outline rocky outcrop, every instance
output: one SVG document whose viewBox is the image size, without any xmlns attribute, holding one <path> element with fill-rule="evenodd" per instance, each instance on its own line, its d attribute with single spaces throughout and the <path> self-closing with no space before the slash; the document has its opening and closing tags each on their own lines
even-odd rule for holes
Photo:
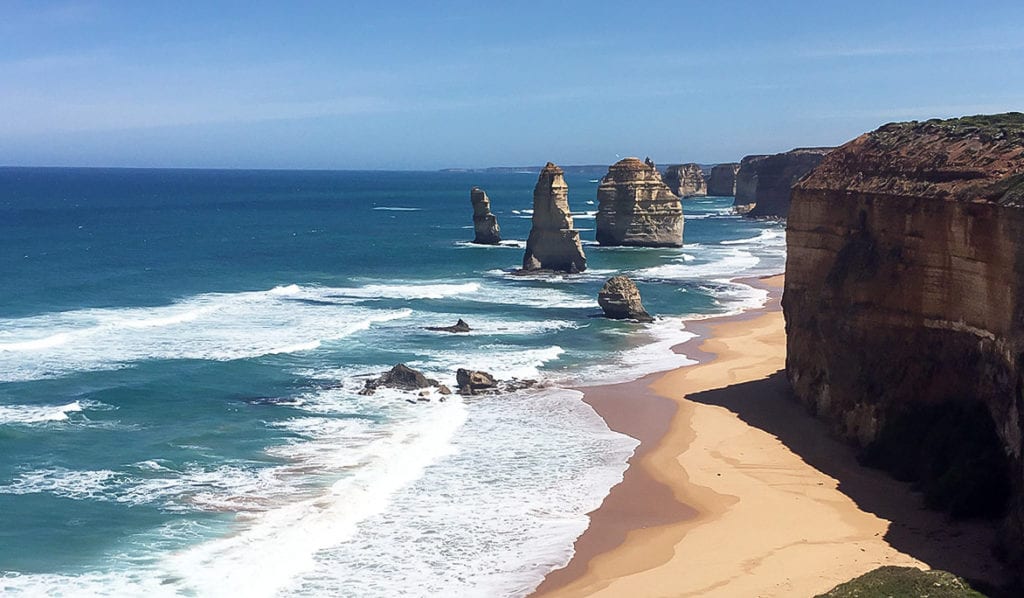
<svg viewBox="0 0 1024 598">
<path fill-rule="evenodd" d="M 403 390 L 414 390 L 439 386 L 439 381 L 428 378 L 422 373 L 403 364 L 397 364 L 390 370 L 377 378 L 366 381 L 363 389 L 359 394 L 372 395 L 379 387 L 385 387 Z"/>
<path fill-rule="evenodd" d="M 459 318 L 456 324 L 451 326 L 439 327 L 433 327 L 431 326 L 425 327 L 425 330 L 452 333 L 467 333 L 471 331 L 470 326 L 463 319 Z"/>
<path fill-rule="evenodd" d="M 757 179 L 759 165 L 769 156 L 765 155 L 752 155 L 744 157 L 741 161 L 736 175 L 734 199 L 734 207 L 741 213 L 746 213 L 753 209 L 756 202 Z"/>
<path fill-rule="evenodd" d="M 755 161 L 756 171 L 753 207 L 748 214 L 753 217 L 771 217 L 784 218 L 788 216 L 792 186 L 816 167 L 833 148 L 799 148 L 790 151 L 765 157 Z"/>
<path fill-rule="evenodd" d="M 461 394 L 476 394 L 480 392 L 492 390 L 498 388 L 498 381 L 489 373 L 482 371 L 478 371 L 459 368 L 457 371 L 457 380 L 458 392 Z"/>
<path fill-rule="evenodd" d="M 472 187 L 470 197 L 473 210 L 473 218 L 475 233 L 474 243 L 493 245 L 499 244 L 501 240 L 500 229 L 495 215 L 490 212 L 490 200 L 485 191 L 477 187 Z"/>
<path fill-rule="evenodd" d="M 580 240 L 579 232 L 573 228 L 573 221 L 567 200 L 568 186 L 565 181 L 562 169 L 549 161 L 541 172 L 534 190 L 532 224 L 523 261 L 523 271 L 547 270 L 572 273 L 583 272 L 586 268 L 586 261 Z"/>
<path fill-rule="evenodd" d="M 725 163 L 714 166 L 711 171 L 707 186 L 707 195 L 715 197 L 727 197 L 734 196 L 736 192 L 736 179 L 737 173 L 740 167 L 738 163 Z"/>
<path fill-rule="evenodd" d="M 694 162 L 680 165 L 672 165 L 667 167 L 664 176 L 664 182 L 675 195 L 681 198 L 703 196 L 707 196 L 707 186 L 704 174 L 700 166 Z"/>
<path fill-rule="evenodd" d="M 606 281 L 598 295 L 598 302 L 606 317 L 613 319 L 630 319 L 642 322 L 650 322 L 654 320 L 644 308 L 638 288 L 632 280 L 625 276 L 617 276 Z"/>
<path fill-rule="evenodd" d="M 600 244 L 617 246 L 678 247 L 683 243 L 683 216 L 681 202 L 666 185 L 652 162 L 642 162 L 636 158 L 625 158 L 611 166 L 598 187 L 598 212 L 596 218 L 596 239 Z"/>
<path fill-rule="evenodd" d="M 797 397 L 843 436 L 867 447 L 866 457 L 908 479 L 917 479 L 929 503 L 963 515 L 1000 510 L 1008 494 L 1007 544 L 1011 557 L 1024 557 L 1024 271 L 1024 114 L 1013 114 L 885 125 L 832 151 L 812 173 L 794 186 L 787 225 L 788 255 L 783 303 L 787 333 L 787 374 Z"/>
</svg>

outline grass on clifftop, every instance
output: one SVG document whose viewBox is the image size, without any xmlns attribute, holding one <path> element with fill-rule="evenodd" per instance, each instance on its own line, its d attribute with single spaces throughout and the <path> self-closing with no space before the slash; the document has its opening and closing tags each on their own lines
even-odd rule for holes
<svg viewBox="0 0 1024 598">
<path fill-rule="evenodd" d="M 884 566 L 840 585 L 828 592 L 815 598 L 985 598 L 984 595 L 974 590 L 962 579 L 948 572 L 935 570 L 925 571 L 907 567 Z"/>
</svg>

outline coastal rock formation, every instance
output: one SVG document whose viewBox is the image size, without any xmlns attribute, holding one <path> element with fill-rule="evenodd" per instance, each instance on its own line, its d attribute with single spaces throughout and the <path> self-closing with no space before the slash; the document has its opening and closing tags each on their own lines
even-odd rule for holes
<svg viewBox="0 0 1024 598">
<path fill-rule="evenodd" d="M 650 322 L 654 320 L 644 308 L 638 288 L 632 280 L 625 276 L 617 276 L 606 281 L 598 295 L 598 302 L 606 317 L 613 319 L 630 319 L 642 322 Z"/>
<path fill-rule="evenodd" d="M 573 228 L 573 221 L 567 200 L 568 186 L 565 181 L 562 169 L 549 161 L 540 174 L 534 192 L 532 224 L 523 261 L 523 271 L 549 270 L 572 273 L 578 273 L 586 270 L 586 261 L 580 240 L 579 232 Z"/>
<path fill-rule="evenodd" d="M 499 244 L 501 240 L 500 229 L 495 215 L 490 212 L 490 201 L 485 191 L 477 187 L 472 187 L 470 197 L 473 209 L 473 218 L 475 233 L 474 243 L 494 245 Z"/>
<path fill-rule="evenodd" d="M 865 457 L 904 478 L 917 480 L 929 504 L 965 515 L 1001 511 L 1009 499 L 1006 523 L 1009 556 L 1024 558 L 1024 311 L 1024 113 L 885 125 L 834 150 L 809 176 L 795 185 L 787 225 L 788 255 L 783 303 L 787 332 L 787 375 L 798 398 L 842 435 L 867 447 Z"/>
<path fill-rule="evenodd" d="M 459 368 L 457 371 L 457 380 L 458 392 L 461 394 L 475 394 L 482 391 L 492 390 L 497 388 L 498 384 L 497 380 L 487 372 L 470 370 Z"/>
<path fill-rule="evenodd" d="M 463 319 L 459 318 L 456 324 L 451 326 L 439 327 L 425 327 L 426 330 L 433 331 L 453 333 L 467 333 L 471 331 L 470 326 Z"/>
<path fill-rule="evenodd" d="M 636 158 L 625 158 L 611 166 L 598 187 L 598 212 L 596 218 L 596 237 L 599 244 L 657 247 L 661 246 L 680 247 L 683 240 L 683 215 L 680 201 L 665 184 L 652 161 L 642 162 Z"/>
<path fill-rule="evenodd" d="M 736 192 L 736 178 L 740 165 L 736 163 L 726 163 L 713 166 L 707 185 L 707 195 L 715 197 L 725 197 L 734 196 Z"/>
<path fill-rule="evenodd" d="M 700 166 L 694 162 L 685 164 L 669 166 L 665 171 L 664 182 L 676 196 L 683 198 L 707 195 L 707 186 L 704 174 Z"/>
<path fill-rule="evenodd" d="M 427 377 L 422 373 L 403 364 L 398 364 L 378 378 L 365 381 L 364 389 L 359 393 L 365 395 L 372 395 L 379 387 L 386 387 L 404 390 L 413 390 L 439 386 L 438 381 Z"/>
<path fill-rule="evenodd" d="M 748 214 L 753 217 L 773 217 L 784 218 L 788 216 L 792 186 L 816 167 L 833 148 L 799 148 L 790 151 L 765 157 L 754 162 L 756 170 L 753 207 Z M 739 180 L 737 186 L 737 203 L 739 200 Z"/>
<path fill-rule="evenodd" d="M 734 206 L 739 213 L 748 213 L 756 203 L 757 177 L 759 165 L 769 156 L 766 155 L 751 155 L 743 158 L 740 162 L 735 181 Z"/>
</svg>

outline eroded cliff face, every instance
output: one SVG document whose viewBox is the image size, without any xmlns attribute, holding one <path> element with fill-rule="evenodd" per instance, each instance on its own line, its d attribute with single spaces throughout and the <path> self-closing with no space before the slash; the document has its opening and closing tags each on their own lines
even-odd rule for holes
<svg viewBox="0 0 1024 598">
<path fill-rule="evenodd" d="M 753 155 L 742 158 L 736 176 L 734 206 L 741 213 L 747 213 L 753 208 L 756 201 L 757 179 L 759 165 L 769 156 L 766 155 Z"/>
<path fill-rule="evenodd" d="M 707 184 L 701 166 L 695 163 L 688 163 L 680 165 L 673 165 L 666 168 L 664 179 L 665 183 L 675 195 L 681 198 L 707 196 Z"/>
<path fill-rule="evenodd" d="M 737 177 L 737 189 L 734 203 L 738 211 L 748 213 L 753 217 L 770 217 L 785 218 L 789 212 L 791 189 L 793 185 L 822 162 L 832 148 L 798 148 L 790 151 L 768 156 L 749 156 L 743 159 Z"/>
<path fill-rule="evenodd" d="M 886 125 L 831 152 L 813 172 L 794 187 L 787 225 L 787 268 L 783 303 L 787 332 L 787 374 L 797 397 L 842 435 L 865 446 L 888 444 L 917 421 L 931 422 L 935 410 L 970 413 L 976 408 L 987 415 L 1007 465 L 998 465 L 989 458 L 978 464 L 970 446 L 944 446 L 933 429 L 919 432 L 952 456 L 919 454 L 913 458 L 929 462 L 941 457 L 944 469 L 937 491 L 938 506 L 954 510 L 997 490 L 1001 479 L 1009 485 L 1008 548 L 1018 559 L 1024 554 L 1024 472 L 1022 454 L 1024 391 L 1024 163 L 1024 114 L 1014 114 Z M 968 487 L 979 473 L 988 473 L 993 489 Z M 967 423 L 958 420 L 950 429 L 959 432 Z M 951 500 L 942 492 L 959 491 Z"/>
<path fill-rule="evenodd" d="M 500 229 L 495 215 L 490 212 L 490 201 L 485 191 L 477 187 L 472 187 L 470 195 L 471 202 L 473 209 L 473 218 L 475 234 L 474 243 L 481 244 L 499 244 L 501 240 Z"/>
<path fill-rule="evenodd" d="M 656 247 L 663 246 L 680 247 L 683 241 L 683 213 L 680 201 L 663 181 L 654 164 L 649 161 L 645 163 L 636 158 L 625 158 L 611 166 L 598 187 L 598 212 L 596 218 L 596 240 L 603 245 L 619 245 Z"/>
<path fill-rule="evenodd" d="M 707 186 L 707 195 L 717 197 L 727 197 L 735 195 L 737 182 L 736 178 L 740 165 L 736 163 L 723 163 L 713 167 L 710 174 Z"/>
<path fill-rule="evenodd" d="M 575 230 L 567 199 L 568 189 L 562 169 L 549 161 L 540 174 L 534 192 L 532 224 L 523 261 L 523 271 L 547 270 L 576 273 L 586 270 L 586 261 L 580 240 L 579 231 Z"/>
</svg>

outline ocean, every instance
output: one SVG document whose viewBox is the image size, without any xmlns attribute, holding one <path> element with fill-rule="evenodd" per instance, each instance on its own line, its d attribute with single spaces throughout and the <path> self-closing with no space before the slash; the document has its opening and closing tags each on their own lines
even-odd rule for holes
<svg viewBox="0 0 1024 598">
<path fill-rule="evenodd" d="M 670 348 L 690 337 L 687 321 L 762 306 L 767 294 L 736 279 L 783 272 L 785 230 L 780 223 L 743 219 L 731 213 L 732 197 L 684 199 L 685 245 L 678 249 L 602 248 L 593 243 L 597 182 L 588 175 L 568 175 L 569 198 L 588 258 L 588 270 L 579 276 L 516 276 L 530 226 L 534 173 L 261 171 L 4 168 L 0 176 L 0 593 L 17 596 L 524 596 L 571 556 L 573 543 L 611 486 L 619 481 L 637 441 L 610 431 L 574 388 L 628 379 L 693 362 Z M 404 362 L 453 387 L 457 367 L 541 382 L 537 387 L 513 393 L 416 401 L 417 394 L 390 390 L 360 396 L 364 381 Z M 606 279 L 621 272 L 635 278 L 655 322 L 647 325 L 602 319 L 595 295 Z M 500 247 L 474 246 L 469 191 L 476 184 L 488 192 L 505 241 Z M 460 317 L 474 329 L 466 336 L 427 331 L 423 327 L 451 325 Z"/>
</svg>

